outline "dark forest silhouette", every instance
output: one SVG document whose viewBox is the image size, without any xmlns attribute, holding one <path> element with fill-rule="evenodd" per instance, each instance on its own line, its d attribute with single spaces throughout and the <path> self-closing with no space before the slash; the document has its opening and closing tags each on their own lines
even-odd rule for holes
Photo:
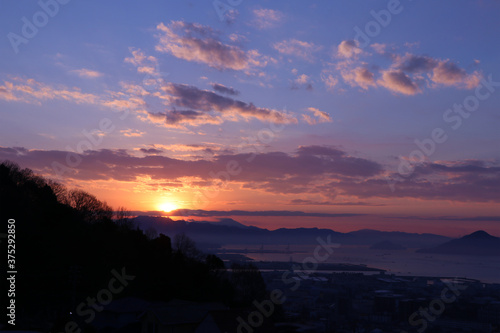
<svg viewBox="0 0 500 333">
<path fill-rule="evenodd" d="M 16 301 L 18 305 L 18 316 L 17 329 L 37 328 L 42 321 L 54 321 L 56 325 L 48 329 L 54 331 L 64 331 L 64 323 L 71 319 L 70 313 L 78 303 L 93 295 L 108 284 L 113 269 L 119 271 L 123 268 L 136 278 L 116 297 L 128 297 L 132 296 L 151 301 L 167 301 L 173 299 L 183 299 L 193 301 L 217 301 L 233 308 L 250 307 L 252 301 L 266 298 L 265 284 L 258 270 L 252 266 L 235 266 L 231 274 L 225 270 L 223 261 L 214 255 L 203 255 L 186 235 L 175 236 L 174 247 L 170 238 L 162 234 L 154 237 L 133 226 L 127 218 L 125 208 L 119 208 L 115 214 L 110 206 L 92 195 L 81 190 L 71 190 L 60 184 L 36 175 L 32 170 L 20 168 L 17 164 L 7 161 L 0 164 L 0 187 L 1 217 L 4 222 L 11 218 L 16 219 L 16 257 L 18 269 Z"/>
</svg>

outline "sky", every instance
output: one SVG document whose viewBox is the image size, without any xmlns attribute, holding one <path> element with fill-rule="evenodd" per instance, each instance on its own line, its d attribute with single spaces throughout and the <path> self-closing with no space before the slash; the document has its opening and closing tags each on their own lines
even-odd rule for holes
<svg viewBox="0 0 500 333">
<path fill-rule="evenodd" d="M 247 212 L 234 215 L 241 222 L 269 228 L 306 226 L 348 231 L 364 228 L 435 233 L 457 236 L 482 229 L 500 237 L 500 130 L 500 48 L 498 42 L 500 3 L 495 1 L 281 1 L 220 0 L 210 1 L 114 1 L 42 0 L 38 2 L 4 2 L 0 11 L 0 161 L 9 160 L 72 188 L 83 189 L 114 207 L 122 206 L 133 211 L 168 211 L 178 209 Z M 307 217 L 296 211 L 324 215 Z"/>
</svg>

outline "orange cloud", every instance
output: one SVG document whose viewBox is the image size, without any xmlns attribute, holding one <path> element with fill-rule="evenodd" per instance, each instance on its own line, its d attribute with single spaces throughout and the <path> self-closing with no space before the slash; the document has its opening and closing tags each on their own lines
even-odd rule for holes
<svg viewBox="0 0 500 333">
<path fill-rule="evenodd" d="M 155 74 L 158 63 L 157 58 L 153 56 L 146 56 L 144 52 L 139 49 L 129 48 L 130 52 L 132 53 L 132 57 L 127 57 L 124 61 L 133 65 L 137 67 L 137 71 L 140 73 L 151 74 Z"/>
<path fill-rule="evenodd" d="M 127 137 L 142 137 L 145 133 L 138 130 L 128 129 L 126 130 L 121 130 L 120 133 Z"/>
<path fill-rule="evenodd" d="M 309 107 L 308 109 L 307 107 L 307 111 L 311 112 L 316 119 L 315 119 L 309 115 L 305 114 L 302 115 L 304 120 L 309 124 L 312 125 L 319 123 L 332 122 L 331 118 L 329 114 L 325 112 L 313 107 Z"/>
<path fill-rule="evenodd" d="M 99 101 L 99 97 L 93 94 L 83 93 L 77 88 L 68 88 L 63 86 L 55 87 L 42 83 L 38 82 L 33 79 L 27 79 L 16 77 L 12 82 L 6 80 L 0 88 L 0 98 L 9 101 L 16 101 L 39 104 L 42 100 L 65 100 L 80 104 L 86 103 L 91 104 L 97 103 Z"/>
</svg>

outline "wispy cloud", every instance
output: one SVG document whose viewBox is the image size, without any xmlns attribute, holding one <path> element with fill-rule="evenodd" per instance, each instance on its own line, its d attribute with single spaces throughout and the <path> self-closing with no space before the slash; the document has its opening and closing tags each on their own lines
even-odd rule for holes
<svg viewBox="0 0 500 333">
<path fill-rule="evenodd" d="M 64 100 L 73 102 L 77 104 L 81 104 L 86 103 L 91 104 L 99 102 L 99 97 L 93 94 L 84 93 L 78 88 L 70 88 L 63 86 L 56 87 L 36 81 L 37 80 L 16 77 L 9 81 L 4 81 L 0 88 L 0 99 L 11 101 L 16 101 L 28 103 L 40 104 L 41 101 L 52 100 Z"/>
<path fill-rule="evenodd" d="M 292 89 L 298 89 L 299 87 L 303 87 L 307 90 L 313 90 L 313 85 L 312 87 L 313 82 L 310 76 L 305 74 L 300 74 L 293 80 L 292 85 Z"/>
<path fill-rule="evenodd" d="M 255 9 L 253 12 L 254 18 L 252 21 L 252 25 L 261 30 L 268 29 L 272 28 L 278 25 L 285 17 L 283 13 L 277 10 L 267 9 Z"/>
<path fill-rule="evenodd" d="M 165 145 L 157 144 L 151 145 L 155 148 L 163 150 L 171 153 L 175 153 L 179 152 L 184 153 L 190 153 L 194 152 L 198 154 L 201 153 L 206 153 L 211 155 L 218 154 L 229 154 L 234 152 L 230 147 L 212 142 L 201 142 L 203 143 L 191 144 L 173 144 Z M 186 154 L 182 154 L 179 156 L 186 156 Z M 192 155 L 196 157 L 199 155 Z"/>
<path fill-rule="evenodd" d="M 298 57 L 310 62 L 314 61 L 314 53 L 322 49 L 322 47 L 316 45 L 312 42 L 301 41 L 296 39 L 290 39 L 284 40 L 273 44 L 274 49 L 276 49 L 279 53 L 287 55 L 292 56 Z"/>
<path fill-rule="evenodd" d="M 124 130 L 121 130 L 120 133 L 126 137 L 141 137 L 146 133 L 141 131 L 132 129 L 128 129 Z"/>
<path fill-rule="evenodd" d="M 333 92 L 337 86 L 340 80 L 336 77 L 334 72 L 330 70 L 326 69 L 323 69 L 321 73 L 320 77 L 323 82 L 324 83 L 327 90 Z"/>
<path fill-rule="evenodd" d="M 128 48 L 133 56 L 125 58 L 124 62 L 134 65 L 139 73 L 151 74 L 155 74 L 156 70 L 158 67 L 158 61 L 156 57 L 152 56 L 147 56 L 144 52 L 139 49 L 133 48 Z"/>
<path fill-rule="evenodd" d="M 83 69 L 71 70 L 70 72 L 75 74 L 83 78 L 98 78 L 103 76 L 104 75 L 100 72 L 93 70 L 82 68 Z"/>
<path fill-rule="evenodd" d="M 303 114 L 302 116 L 303 118 L 308 124 L 313 125 L 319 123 L 331 122 L 332 121 L 329 114 L 325 112 L 313 107 L 310 107 L 306 110 L 312 113 L 312 116 L 308 114 Z"/>
</svg>

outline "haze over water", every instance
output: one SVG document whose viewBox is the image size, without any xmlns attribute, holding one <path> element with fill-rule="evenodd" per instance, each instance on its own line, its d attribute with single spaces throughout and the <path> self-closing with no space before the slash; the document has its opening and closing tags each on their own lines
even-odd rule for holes
<svg viewBox="0 0 500 333">
<path fill-rule="evenodd" d="M 463 256 L 436 254 L 416 253 L 414 248 L 399 251 L 383 250 L 373 250 L 365 246 L 339 246 L 328 258 L 324 263 L 338 263 L 363 264 L 373 268 L 385 269 L 389 274 L 408 276 L 449 277 L 459 277 L 476 279 L 486 283 L 500 283 L 500 257 L 489 257 Z M 314 250 L 315 246 L 301 245 L 292 245 L 289 250 L 294 253 L 248 253 L 244 255 L 256 261 L 292 261 L 302 263 L 305 258 L 310 257 Z M 231 249 L 245 250 L 259 250 L 260 246 L 228 245 L 224 247 L 229 254 Z M 276 250 L 283 251 L 287 249 L 287 245 L 274 246 L 264 246 L 264 250 Z"/>
</svg>

